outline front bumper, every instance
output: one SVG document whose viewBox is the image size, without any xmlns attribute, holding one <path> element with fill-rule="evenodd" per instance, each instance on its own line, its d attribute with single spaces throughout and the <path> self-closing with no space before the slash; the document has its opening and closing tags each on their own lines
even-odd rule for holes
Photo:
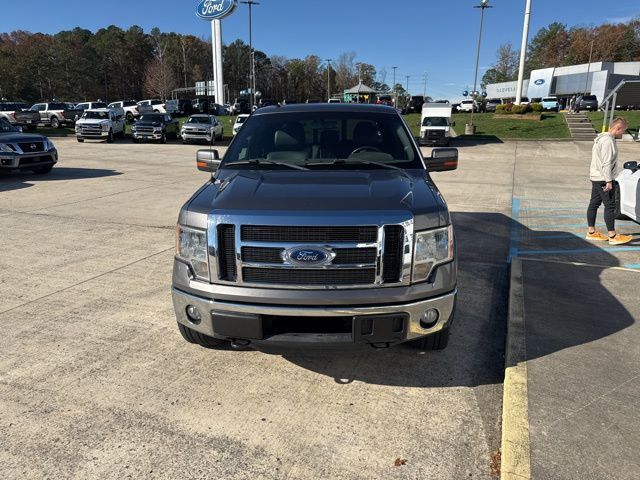
<svg viewBox="0 0 640 480">
<path fill-rule="evenodd" d="M 108 137 L 109 133 L 108 131 L 103 131 L 101 132 L 90 132 L 92 133 L 86 132 L 76 132 L 76 137 L 82 139 L 95 139 L 100 140 L 105 139 Z"/>
<path fill-rule="evenodd" d="M 319 306 L 254 304 L 220 301 L 190 294 L 174 287 L 171 291 L 177 322 L 213 338 L 248 341 L 260 345 L 315 345 L 324 346 L 333 345 L 366 344 L 385 347 L 437 333 L 447 327 L 453 320 L 457 290 L 436 297 L 400 304 L 389 303 L 366 306 L 335 305 Z M 322 324 L 325 319 L 327 323 L 338 321 L 345 322 L 347 328 L 339 331 L 324 333 L 302 333 L 305 325 L 314 322 Z M 435 323 L 428 325 L 421 324 L 421 317 L 428 309 L 436 309 L 439 315 Z M 283 331 L 270 330 L 271 322 L 284 321 L 291 325 L 301 325 L 298 333 L 295 326 Z M 197 323 L 191 321 L 186 312 L 189 305 L 196 306 L 201 314 L 201 320 Z"/>
<path fill-rule="evenodd" d="M 205 141 L 209 143 L 213 140 L 213 134 L 207 133 L 206 134 L 190 132 L 189 131 L 185 131 L 181 133 L 181 137 L 183 141 Z"/>
<path fill-rule="evenodd" d="M 31 170 L 35 168 L 51 166 L 57 163 L 58 159 L 58 154 L 56 149 L 30 154 L 18 154 L 0 153 L 0 171 L 10 171 Z"/>
</svg>

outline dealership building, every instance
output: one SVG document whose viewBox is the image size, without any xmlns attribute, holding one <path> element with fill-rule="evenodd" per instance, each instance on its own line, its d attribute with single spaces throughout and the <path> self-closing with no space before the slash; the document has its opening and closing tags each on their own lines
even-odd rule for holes
<svg viewBox="0 0 640 480">
<path fill-rule="evenodd" d="M 596 62 L 589 64 L 540 69 L 532 71 L 529 79 L 524 81 L 522 94 L 532 100 L 550 96 L 554 96 L 565 102 L 574 95 L 583 94 L 586 89 L 587 94 L 595 95 L 600 103 L 622 80 L 640 80 L 640 62 Z M 510 100 L 516 98 L 517 82 L 513 81 L 486 85 L 487 98 L 496 98 L 504 100 Z"/>
</svg>

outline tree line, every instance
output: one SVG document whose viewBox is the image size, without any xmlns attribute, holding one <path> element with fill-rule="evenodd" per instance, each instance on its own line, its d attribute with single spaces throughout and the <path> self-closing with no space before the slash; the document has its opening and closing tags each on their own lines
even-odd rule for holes
<svg viewBox="0 0 640 480">
<path fill-rule="evenodd" d="M 621 62 L 640 61 L 640 17 L 628 22 L 613 24 L 607 23 L 597 26 L 584 27 L 580 26 L 569 28 L 563 23 L 555 22 L 539 30 L 529 43 L 525 66 L 525 75 L 528 76 L 532 70 L 588 63 L 590 55 L 593 62 Z M 516 80 L 518 76 L 519 58 L 520 52 L 508 43 L 498 47 L 495 63 L 487 70 L 482 79 L 482 85 Z"/>
<path fill-rule="evenodd" d="M 210 40 L 190 35 L 161 32 L 157 27 L 146 33 L 137 25 L 125 30 L 113 25 L 94 32 L 80 28 L 51 35 L 21 31 L 0 34 L 0 99 L 32 102 L 49 100 L 70 101 L 137 99 L 153 97 L 170 98 L 174 89 L 194 86 L 195 82 L 212 79 L 212 54 Z M 344 52 L 332 62 L 331 67 L 317 55 L 291 59 L 281 56 L 270 56 L 256 49 L 255 53 L 257 90 L 261 91 L 263 98 L 304 100 L 326 98 L 328 86 L 331 93 L 336 94 L 357 84 L 359 80 L 379 91 L 389 91 L 385 69 L 378 70 L 372 65 L 357 61 L 355 52 Z M 249 86 L 250 47 L 240 39 L 223 46 L 224 80 L 232 100 Z M 401 96 L 406 92 L 399 83 L 396 88 Z"/>
</svg>

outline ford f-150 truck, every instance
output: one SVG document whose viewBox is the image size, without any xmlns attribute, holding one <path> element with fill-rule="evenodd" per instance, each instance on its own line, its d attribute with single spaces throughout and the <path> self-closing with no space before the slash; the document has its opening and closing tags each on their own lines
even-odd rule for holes
<svg viewBox="0 0 640 480">
<path fill-rule="evenodd" d="M 75 129 L 77 141 L 81 143 L 86 139 L 91 139 L 106 140 L 107 143 L 113 143 L 115 137 L 125 138 L 125 118 L 124 110 L 120 107 L 114 108 L 94 108 L 85 110 L 81 117 L 76 123 Z"/>
<path fill-rule="evenodd" d="M 382 348 L 409 341 L 425 349 L 443 349 L 447 344 L 457 296 L 457 269 L 454 231 L 447 205 L 429 173 L 457 168 L 458 154 L 455 148 L 435 148 L 429 158 L 424 158 L 405 122 L 393 107 L 331 103 L 265 107 L 254 112 L 233 140 L 221 161 L 215 149 L 197 151 L 197 167 L 213 175 L 185 204 L 179 213 L 172 285 L 173 302 L 180 332 L 186 341 L 209 347 L 230 343 L 233 348 L 272 345 L 366 345 Z"/>
</svg>

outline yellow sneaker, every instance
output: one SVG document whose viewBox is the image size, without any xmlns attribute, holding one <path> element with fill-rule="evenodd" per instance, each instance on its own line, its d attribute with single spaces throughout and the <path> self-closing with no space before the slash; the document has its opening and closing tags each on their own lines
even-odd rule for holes
<svg viewBox="0 0 640 480">
<path fill-rule="evenodd" d="M 608 241 L 610 245 L 619 245 L 629 243 L 633 238 L 633 237 L 629 235 L 617 234 L 613 237 L 609 237 Z"/>
<path fill-rule="evenodd" d="M 606 241 L 610 238 L 596 230 L 594 233 L 587 233 L 586 238 L 587 240 L 594 241 Z"/>
</svg>

